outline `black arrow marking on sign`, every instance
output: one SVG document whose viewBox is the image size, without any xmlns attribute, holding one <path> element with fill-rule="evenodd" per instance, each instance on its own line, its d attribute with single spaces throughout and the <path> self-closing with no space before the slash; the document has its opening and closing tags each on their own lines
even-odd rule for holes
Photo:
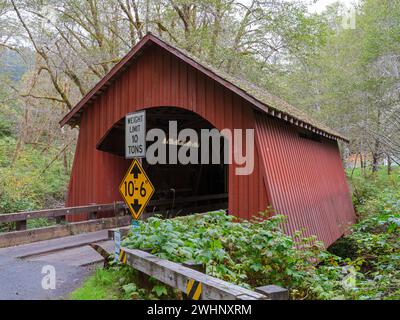
<svg viewBox="0 0 400 320">
<path fill-rule="evenodd" d="M 135 164 L 131 171 L 130 170 L 130 174 L 132 174 L 135 180 L 136 179 L 137 179 L 139 174 L 141 174 L 141 171 L 136 162 Z"/>
<path fill-rule="evenodd" d="M 131 206 L 135 212 L 136 213 L 138 213 L 142 206 L 143 205 L 139 203 L 137 198 L 136 200 L 135 198 L 134 203 L 131 204 Z"/>
</svg>

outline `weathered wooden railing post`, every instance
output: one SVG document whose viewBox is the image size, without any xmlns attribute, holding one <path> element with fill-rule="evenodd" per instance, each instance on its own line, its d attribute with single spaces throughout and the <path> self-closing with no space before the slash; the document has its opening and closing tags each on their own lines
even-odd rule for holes
<svg viewBox="0 0 400 320">
<path fill-rule="evenodd" d="M 66 220 L 66 215 L 62 215 L 64 216 L 59 216 L 55 218 L 56 222 L 56 224 L 61 224 L 65 222 Z"/>
<path fill-rule="evenodd" d="M 182 266 L 201 272 L 205 274 L 206 272 L 206 265 L 202 264 L 203 263 L 198 263 L 191 261 L 187 261 L 182 263 Z M 190 300 L 190 299 L 186 293 L 184 292 L 183 291 L 181 295 L 184 301 L 185 300 Z"/>
<path fill-rule="evenodd" d="M 88 220 L 95 220 L 97 217 L 97 211 L 93 211 L 89 212 Z M 96 205 L 96 203 L 92 203 L 89 205 Z"/>
<path fill-rule="evenodd" d="M 18 231 L 22 230 L 26 230 L 27 226 L 27 222 L 26 220 L 22 220 L 20 221 L 16 221 L 16 230 Z"/>
<path fill-rule="evenodd" d="M 114 210 L 114 216 L 122 216 L 126 214 L 124 206 L 119 203 L 118 203 L 114 201 L 114 207 L 113 212 Z"/>
<path fill-rule="evenodd" d="M 61 224 L 65 222 L 66 221 L 65 216 L 59 216 L 61 217 L 57 217 L 56 220 L 56 224 Z"/>
<path fill-rule="evenodd" d="M 182 265 L 191 269 L 204 273 L 206 273 L 206 267 L 205 265 L 201 263 L 197 263 L 192 261 L 188 261 L 183 263 L 182 264 Z"/>
<path fill-rule="evenodd" d="M 274 300 L 289 300 L 289 293 L 287 289 L 274 285 L 265 285 L 267 286 L 262 286 L 255 288 L 255 291 L 262 294 L 266 295 L 269 299 Z"/>
</svg>

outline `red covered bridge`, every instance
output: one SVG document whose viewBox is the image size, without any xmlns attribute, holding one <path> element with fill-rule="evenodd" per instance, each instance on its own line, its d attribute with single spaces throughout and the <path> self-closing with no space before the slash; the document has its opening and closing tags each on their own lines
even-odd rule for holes
<svg viewBox="0 0 400 320">
<path fill-rule="evenodd" d="M 240 176 L 235 174 L 236 164 L 224 165 L 149 165 L 144 161 L 144 167 L 157 190 L 154 199 L 147 211 L 172 211 L 179 215 L 186 210 L 228 208 L 229 213 L 246 219 L 271 205 L 277 212 L 288 216 L 288 232 L 306 228 L 305 235 L 317 235 L 327 246 L 340 237 L 355 218 L 350 195 L 338 148 L 338 140 L 347 141 L 345 137 L 318 123 L 302 112 L 282 100 L 247 82 L 233 77 L 200 62 L 184 51 L 151 34 L 147 34 L 60 122 L 61 125 L 79 126 L 79 135 L 68 192 L 67 205 L 72 206 L 121 201 L 118 186 L 131 161 L 124 158 L 124 118 L 127 113 L 147 109 L 147 128 L 164 128 L 169 120 L 177 120 L 180 128 L 255 129 L 255 163 L 253 174 Z"/>
</svg>

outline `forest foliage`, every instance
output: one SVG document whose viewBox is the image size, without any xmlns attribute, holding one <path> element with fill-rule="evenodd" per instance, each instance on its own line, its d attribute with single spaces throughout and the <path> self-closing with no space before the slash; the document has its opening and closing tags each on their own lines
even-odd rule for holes
<svg viewBox="0 0 400 320">
<path fill-rule="evenodd" d="M 1 212 L 36 208 L 53 203 L 62 202 L 76 142 L 77 130 L 68 127 L 60 128 L 58 122 L 90 89 L 99 80 L 149 31 L 163 37 L 218 68 L 239 77 L 245 78 L 312 114 L 323 122 L 350 138 L 350 144 L 340 146 L 346 165 L 360 164 L 365 175 L 369 166 L 374 172 L 384 160 L 390 165 L 399 161 L 399 53 L 400 2 L 396 1 L 361 0 L 353 11 L 355 28 L 349 28 L 342 23 L 347 11 L 343 5 L 333 4 L 321 13 L 309 13 L 306 2 L 298 0 L 248 1 L 206 0 L 197 1 L 183 0 L 150 1 L 146 0 L 108 1 L 80 0 L 56 1 L 0 0 L 0 152 L 2 176 L 0 186 Z M 15 189 L 11 183 L 25 187 Z M 39 184 L 30 187 L 28 181 Z"/>
<path fill-rule="evenodd" d="M 70 158 L 64 159 L 60 154 L 58 144 L 44 142 L 48 137 L 48 132 L 44 131 L 46 124 L 42 123 L 39 129 L 35 128 L 24 127 L 20 120 L 25 111 L 25 116 L 34 117 L 34 115 L 26 115 L 28 111 L 23 109 L 17 100 L 13 99 L 6 87 L 0 85 L 0 213 L 4 213 L 38 209 L 61 206 L 64 204 L 66 188 L 69 177 L 69 171 L 68 167 Z M 20 60 L 14 55 L 10 55 L 7 59 L 7 65 L 3 69 L 3 76 L 6 74 L 10 76 L 8 80 L 14 83 L 23 75 L 23 69 L 19 68 Z M 27 137 L 31 130 L 38 130 L 38 136 Z M 67 162 L 65 167 L 64 162 L 65 159 Z"/>
</svg>

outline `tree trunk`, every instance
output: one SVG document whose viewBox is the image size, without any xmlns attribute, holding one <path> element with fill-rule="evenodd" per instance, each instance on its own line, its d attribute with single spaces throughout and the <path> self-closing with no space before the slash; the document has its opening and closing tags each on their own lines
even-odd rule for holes
<svg viewBox="0 0 400 320">
<path fill-rule="evenodd" d="M 373 149 L 372 160 L 372 172 L 375 173 L 378 171 L 379 167 L 379 155 L 380 141 L 377 139 L 375 139 L 374 150 Z"/>
<path fill-rule="evenodd" d="M 63 153 L 63 162 L 65 174 L 67 175 L 69 174 L 69 170 L 68 163 L 67 154 L 68 148 L 64 150 Z"/>
<path fill-rule="evenodd" d="M 379 138 L 375 138 L 374 147 L 372 155 L 372 172 L 375 173 L 378 171 L 379 167 L 378 164 L 379 166 L 380 147 L 380 142 Z M 377 132 L 380 132 L 381 122 L 381 110 L 382 109 L 378 108 L 377 117 Z"/>
<path fill-rule="evenodd" d="M 390 175 L 392 171 L 391 162 L 391 158 L 389 154 L 387 156 L 387 174 Z"/>
<path fill-rule="evenodd" d="M 359 153 L 357 153 L 355 159 L 352 171 L 351 173 L 351 177 L 353 177 L 354 172 L 357 165 L 357 164 Z M 360 155 L 361 157 L 361 154 Z"/>
<path fill-rule="evenodd" d="M 362 140 L 360 143 L 360 171 L 362 172 L 360 172 L 362 176 L 365 176 L 365 164 L 363 154 L 363 149 Z"/>
</svg>

